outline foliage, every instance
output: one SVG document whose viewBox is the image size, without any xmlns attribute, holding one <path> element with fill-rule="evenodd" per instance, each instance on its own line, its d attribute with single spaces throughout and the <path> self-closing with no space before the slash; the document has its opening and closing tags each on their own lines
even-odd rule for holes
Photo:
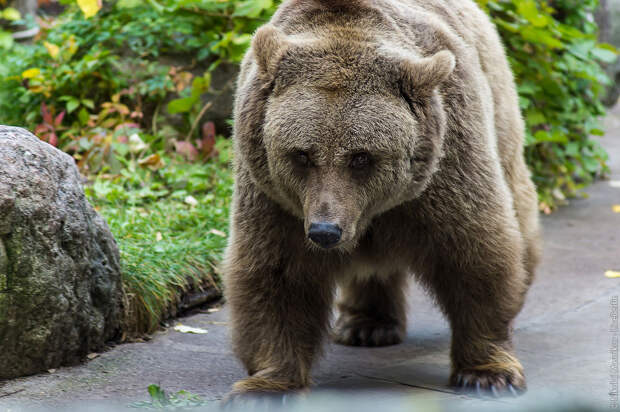
<svg viewBox="0 0 620 412">
<path fill-rule="evenodd" d="M 188 162 L 178 157 L 168 157 L 162 152 L 150 153 L 147 145 L 140 156 L 125 161 L 119 174 L 111 175 L 103 174 L 97 177 L 93 184 L 86 187 L 87 196 L 107 221 L 121 251 L 123 281 L 128 301 L 124 330 L 128 335 L 138 335 L 155 331 L 161 320 L 170 315 L 170 310 L 175 308 L 181 294 L 189 289 L 219 288 L 219 281 L 211 276 L 215 269 L 225 245 L 229 205 L 232 188 L 232 176 L 228 166 L 230 158 L 230 140 L 220 139 L 216 145 L 217 155 L 205 164 Z"/>
<path fill-rule="evenodd" d="M 2 8 L 2 6 L 6 6 L 7 0 L 0 0 L 0 52 L 4 53 L 4 51 L 12 48 L 14 44 L 14 41 L 10 31 L 8 29 L 11 25 L 21 20 L 21 16 L 18 10 L 12 7 L 8 7 Z"/>
<path fill-rule="evenodd" d="M 161 388 L 158 385 L 152 384 L 148 386 L 148 392 L 150 397 L 150 401 L 136 402 L 130 405 L 131 408 L 152 409 L 177 410 L 184 410 L 190 408 L 203 407 L 207 405 L 207 401 L 203 400 L 199 396 L 184 390 L 182 390 L 173 394 L 168 394 Z"/>
<path fill-rule="evenodd" d="M 605 152 L 591 135 L 604 135 L 596 119 L 605 113 L 601 100 L 605 85 L 610 82 L 598 62 L 608 63 L 616 60 L 616 51 L 611 45 L 597 43 L 597 28 L 590 15 L 599 3 L 595 0 L 580 1 L 572 0 L 512 0 L 506 1 L 478 0 L 479 4 L 487 10 L 497 26 L 507 48 L 509 60 L 517 80 L 521 107 L 527 126 L 526 157 L 538 189 L 542 209 L 547 211 L 568 196 L 576 195 L 576 190 L 591 182 L 598 173 L 607 171 Z"/>
<path fill-rule="evenodd" d="M 44 120 L 45 109 L 57 116 L 63 113 L 62 131 L 56 134 L 58 147 L 76 156 L 78 160 L 89 157 L 93 145 L 107 144 L 106 158 L 84 160 L 81 165 L 86 173 L 97 173 L 108 159 L 115 156 L 113 143 L 123 139 L 124 135 L 116 130 L 130 124 L 141 131 L 166 136 L 184 135 L 187 141 L 199 136 L 199 122 L 206 111 L 201 96 L 211 90 L 210 73 L 223 63 L 239 61 L 248 45 L 253 31 L 268 18 L 273 6 L 272 1 L 222 1 L 168 0 L 162 1 L 120 0 L 106 5 L 96 14 L 88 19 L 74 4 L 56 22 L 43 24 L 49 28 L 33 46 L 17 45 L 0 57 L 0 122 L 34 129 L 41 124 L 49 131 L 49 123 Z M 79 6 L 91 16 L 94 5 L 88 0 L 83 0 Z"/>
<path fill-rule="evenodd" d="M 221 62 L 238 62 L 249 44 L 251 33 L 273 13 L 278 0 L 241 0 L 215 1 L 193 0 L 119 0 L 105 5 L 99 12 L 98 0 L 79 0 L 79 8 L 74 5 L 35 45 L 14 47 L 0 65 L 0 121 L 45 130 L 44 139 L 56 139 L 59 147 L 75 155 L 86 172 L 94 173 L 116 156 L 114 142 L 126 139 L 126 124 L 168 140 L 168 148 L 176 147 L 170 136 L 187 135 L 186 142 L 199 135 L 199 124 L 207 109 L 201 96 L 212 88 L 210 74 Z M 596 119 L 605 113 L 599 99 L 608 80 L 597 62 L 612 62 L 617 56 L 612 46 L 596 43 L 596 25 L 589 16 L 598 1 L 553 0 L 477 0 L 496 24 L 504 41 L 519 87 L 521 105 L 527 125 L 526 155 L 539 191 L 542 208 L 548 209 L 590 182 L 598 174 L 606 171 L 606 154 L 590 136 L 603 134 Z M 45 121 L 46 111 L 62 119 L 60 127 Z M 167 59 L 186 61 L 178 65 L 163 63 Z M 181 121 L 169 121 L 172 114 L 182 117 Z M 103 144 L 105 150 L 95 150 Z"/>
</svg>

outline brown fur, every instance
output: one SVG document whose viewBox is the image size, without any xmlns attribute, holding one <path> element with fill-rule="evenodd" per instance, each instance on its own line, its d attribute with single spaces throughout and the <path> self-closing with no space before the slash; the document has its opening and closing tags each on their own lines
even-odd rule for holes
<svg viewBox="0 0 620 412">
<path fill-rule="evenodd" d="M 224 264 L 227 297 L 231 310 L 234 349 L 251 376 L 235 385 L 237 392 L 290 390 L 309 386 L 311 368 L 327 330 L 336 285 L 340 284 L 339 317 L 334 334 L 338 342 L 356 345 L 383 345 L 401 342 L 405 333 L 405 276 L 411 272 L 432 292 L 452 325 L 452 385 L 500 390 L 525 389 L 523 371 L 511 348 L 511 323 L 521 308 L 540 253 L 536 194 L 522 156 L 523 126 L 513 79 L 495 28 L 470 0 L 288 0 L 281 7 L 269 24 L 258 31 L 243 64 L 239 80 L 235 114 L 235 188 L 230 240 Z M 322 249 L 308 239 L 309 225 L 314 222 L 337 224 L 342 230 L 342 240 L 332 249 Z M 357 152 L 370 154 L 371 164 L 357 170 L 352 165 Z"/>
</svg>

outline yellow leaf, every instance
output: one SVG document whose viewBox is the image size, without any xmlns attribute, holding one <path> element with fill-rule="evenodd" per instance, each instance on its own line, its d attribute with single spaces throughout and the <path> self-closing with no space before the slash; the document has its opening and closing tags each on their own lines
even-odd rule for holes
<svg viewBox="0 0 620 412">
<path fill-rule="evenodd" d="M 86 18 L 94 17 L 101 8 L 100 0 L 77 0 L 78 5 L 84 14 Z"/>
<path fill-rule="evenodd" d="M 68 57 L 72 57 L 77 51 L 78 50 L 78 46 L 74 35 L 71 35 L 67 42 L 68 46 Z"/>
<path fill-rule="evenodd" d="M 57 59 L 58 55 L 60 50 L 58 46 L 49 42 L 45 41 L 44 44 L 45 47 L 50 55 L 53 59 Z"/>
<path fill-rule="evenodd" d="M 32 68 L 27 70 L 22 73 L 22 78 L 25 79 L 31 79 L 36 77 L 40 75 L 41 72 L 40 69 L 36 68 Z"/>
<path fill-rule="evenodd" d="M 617 271 L 609 270 L 605 272 L 605 276 L 608 278 L 620 278 L 620 271 Z"/>
<path fill-rule="evenodd" d="M 43 86 L 39 85 L 35 86 L 31 86 L 29 89 L 31 92 L 36 93 L 44 93 L 45 89 Z"/>
<path fill-rule="evenodd" d="M 165 164 L 161 158 L 159 154 L 153 154 L 143 159 L 139 160 L 139 165 L 146 167 L 154 171 L 158 170 L 165 166 Z"/>
<path fill-rule="evenodd" d="M 612 208 L 612 210 L 616 213 L 620 213 L 620 205 L 613 205 Z"/>
</svg>

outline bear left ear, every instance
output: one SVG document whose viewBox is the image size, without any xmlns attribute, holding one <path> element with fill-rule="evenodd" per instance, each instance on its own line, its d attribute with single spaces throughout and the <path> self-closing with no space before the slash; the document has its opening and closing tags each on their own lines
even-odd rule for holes
<svg viewBox="0 0 620 412">
<path fill-rule="evenodd" d="M 278 64 L 289 46 L 289 42 L 285 34 L 275 27 L 271 25 L 265 25 L 256 32 L 252 41 L 252 49 L 258 65 L 261 72 L 271 78 L 275 77 Z"/>
<path fill-rule="evenodd" d="M 402 71 L 404 86 L 411 92 L 429 94 L 438 86 L 446 80 L 453 73 L 455 66 L 455 57 L 450 51 L 444 50 L 437 53 L 432 56 L 416 60 L 405 59 L 402 63 Z"/>
</svg>

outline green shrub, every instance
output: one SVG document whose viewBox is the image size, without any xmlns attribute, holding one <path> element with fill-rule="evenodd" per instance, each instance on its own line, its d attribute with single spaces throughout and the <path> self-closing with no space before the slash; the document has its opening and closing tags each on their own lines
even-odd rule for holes
<svg viewBox="0 0 620 412">
<path fill-rule="evenodd" d="M 89 156 L 92 144 L 100 145 L 119 138 L 116 128 L 130 124 L 145 132 L 157 134 L 162 130 L 158 127 L 164 120 L 164 137 L 177 135 L 197 137 L 199 129 L 191 127 L 200 121 L 200 95 L 210 89 L 210 72 L 223 62 L 239 62 L 250 41 L 252 32 L 268 18 L 273 9 L 272 1 L 213 1 L 167 0 L 163 2 L 132 0 L 120 0 L 108 4 L 93 17 L 87 19 L 75 5 L 71 5 L 50 30 L 44 32 L 42 38 L 33 45 L 18 45 L 0 55 L 0 123 L 24 126 L 36 131 L 42 138 L 81 159 Z M 97 173 L 114 154 L 112 146 L 106 157 L 97 162 L 85 161 L 81 164 L 85 173 Z M 172 114 L 181 113 L 182 118 L 172 122 L 165 115 L 168 110 Z M 59 123 L 46 121 L 46 117 L 54 119 L 61 118 Z"/>
<path fill-rule="evenodd" d="M 4 51 L 12 48 L 14 44 L 13 38 L 9 29 L 17 22 L 20 21 L 21 17 L 19 11 L 12 7 L 5 7 L 8 1 L 4 0 L 0 0 L 0 52 L 4 52 Z"/>
<path fill-rule="evenodd" d="M 518 84 L 521 108 L 527 125 L 526 157 L 538 189 L 542 209 L 547 211 L 568 196 L 574 196 L 579 188 L 590 183 L 597 174 L 607 171 L 605 152 L 591 135 L 604 135 L 597 119 L 605 114 L 601 99 L 605 86 L 609 81 L 598 62 L 610 62 L 616 60 L 616 51 L 611 45 L 597 44 L 597 28 L 590 14 L 599 3 L 595 0 L 535 0 L 477 1 L 488 12 L 497 26 L 507 48 L 508 56 Z"/>
</svg>

